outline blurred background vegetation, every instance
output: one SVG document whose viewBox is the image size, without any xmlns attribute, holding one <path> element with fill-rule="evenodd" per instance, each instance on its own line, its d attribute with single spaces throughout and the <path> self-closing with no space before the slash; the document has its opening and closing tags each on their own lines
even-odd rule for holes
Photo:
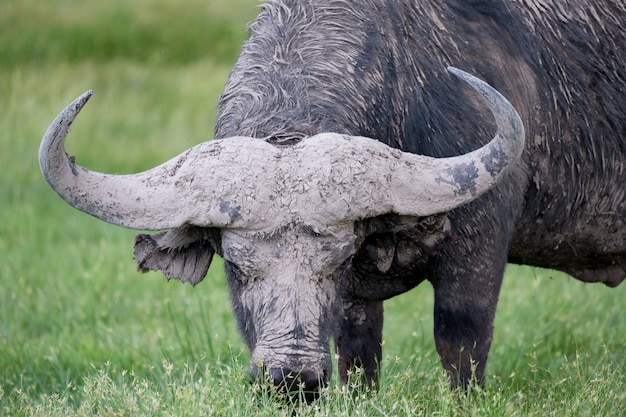
<svg viewBox="0 0 626 417">
<path fill-rule="evenodd" d="M 159 273 L 137 274 L 132 257 L 133 232 L 100 222 L 69 207 L 55 195 L 42 178 L 37 161 L 39 141 L 50 121 L 74 98 L 89 88 L 96 93 L 74 124 L 66 146 L 80 164 L 103 172 L 128 173 L 147 169 L 212 136 L 217 99 L 247 35 L 246 26 L 258 12 L 257 0 L 107 0 L 2 0 L 0 10 L 0 415 L 40 414 L 45 415 L 112 415 L 151 414 L 175 415 L 204 414 L 213 409 L 235 416 L 250 404 L 242 381 L 248 358 L 232 318 L 220 260 L 216 259 L 206 279 L 195 288 L 173 281 L 168 284 Z M 596 415 L 625 404 L 626 322 L 623 318 L 624 285 L 616 289 L 580 283 L 553 271 L 511 266 L 505 279 L 487 376 L 487 394 L 470 405 L 451 400 L 432 340 L 432 289 L 426 284 L 387 303 L 382 388 L 363 414 L 406 415 L 437 412 L 441 415 L 549 414 L 550 410 L 589 410 Z M 357 416 L 361 409 L 341 395 L 332 406 Z M 167 413 L 153 409 L 155 402 L 167 403 Z M 261 405 L 249 412 L 263 415 Z M 265 416 L 276 413 L 268 404 Z M 307 411 L 328 414 L 318 408 Z"/>
<path fill-rule="evenodd" d="M 37 159 L 39 141 L 48 124 L 65 105 L 87 89 L 94 89 L 94 99 L 78 118 L 68 141 L 68 149 L 81 164 L 100 171 L 121 173 L 136 172 L 155 165 L 212 136 L 215 106 L 228 74 L 247 35 L 246 25 L 258 12 L 256 0 L 186 0 L 88 1 L 70 0 L 6 0 L 0 3 L 0 219 L 0 387 L 6 400 L 18 391 L 37 397 L 41 393 L 63 392 L 71 385 L 81 384 L 88 370 L 108 362 L 129 370 L 144 371 L 165 358 L 218 357 L 232 340 L 238 355 L 241 346 L 230 315 L 219 259 L 207 279 L 215 288 L 195 289 L 172 282 L 169 286 L 158 274 L 138 275 L 132 260 L 132 244 L 135 233 L 104 224 L 66 206 L 47 185 L 39 171 Z"/>
<path fill-rule="evenodd" d="M 22 65 L 36 65 L 54 62 L 79 63 L 87 60 L 96 63 L 106 63 L 117 60 L 127 60 L 164 65 L 178 66 L 205 59 L 229 66 L 235 60 L 241 43 L 245 36 L 245 23 L 253 18 L 255 2 L 250 0 L 216 1 L 200 1 L 138 0 L 131 3 L 115 0 L 105 2 L 87 1 L 60 1 L 4 0 L 0 20 L 4 35 L 0 41 L 4 67 L 13 68 Z"/>
</svg>

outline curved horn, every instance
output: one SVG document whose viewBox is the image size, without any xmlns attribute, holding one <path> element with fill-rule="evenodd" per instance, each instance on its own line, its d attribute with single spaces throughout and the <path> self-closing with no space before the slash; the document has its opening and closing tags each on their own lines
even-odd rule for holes
<svg viewBox="0 0 626 417">
<path fill-rule="evenodd" d="M 236 224 L 241 218 L 238 205 L 230 203 L 229 179 L 240 178 L 244 181 L 249 177 L 245 161 L 240 158 L 237 149 L 243 147 L 262 158 L 270 158 L 274 148 L 263 141 L 246 138 L 229 138 L 228 147 L 222 145 L 223 141 L 213 141 L 200 144 L 159 166 L 141 173 L 129 175 L 112 175 L 90 171 L 78 165 L 65 153 L 64 144 L 71 124 L 93 93 L 89 90 L 75 100 L 61 112 L 48 128 L 42 139 L 39 151 L 39 164 L 45 178 L 58 195 L 73 207 L 107 222 L 131 229 L 156 230 L 175 228 L 187 223 L 218 227 Z M 253 184 L 247 188 L 249 193 L 256 192 Z M 216 162 L 207 163 L 209 159 Z"/>
<path fill-rule="evenodd" d="M 509 102 L 494 89 L 482 81 L 458 69 L 448 68 L 451 72 L 469 84 L 488 105 L 496 120 L 498 132 L 488 144 L 470 153 L 450 158 L 434 158 L 402 152 L 372 139 L 325 133 L 304 140 L 297 146 L 280 149 L 262 140 L 240 137 L 202 143 L 165 163 L 145 172 L 129 175 L 112 175 L 93 172 L 79 166 L 64 151 L 65 138 L 73 121 L 93 93 L 88 92 L 79 97 L 58 116 L 45 133 L 39 151 L 39 161 L 42 173 L 53 189 L 72 206 L 105 221 L 128 228 L 147 230 L 171 229 L 187 224 L 217 227 L 249 227 L 272 230 L 289 216 L 307 213 L 321 215 L 323 222 L 353 220 L 391 212 L 403 215 L 425 216 L 448 211 L 475 199 L 498 183 L 512 168 L 521 155 L 524 143 L 524 129 L 518 114 Z M 313 194 L 304 192 L 316 183 L 318 187 Z M 360 185 L 354 184 L 358 176 L 362 179 Z M 300 161 L 315 161 L 306 166 Z M 278 198 L 286 193 L 290 196 L 286 199 Z"/>
<path fill-rule="evenodd" d="M 525 135 L 522 121 L 513 106 L 496 90 L 481 80 L 463 71 L 453 67 L 448 67 L 449 71 L 469 85 L 482 99 L 493 113 L 498 129 L 496 134 L 490 142 L 473 152 L 450 158 L 432 158 L 403 152 L 401 159 L 403 163 L 396 165 L 393 172 L 388 197 L 392 205 L 391 211 L 398 214 L 422 216 L 445 212 L 476 199 L 494 186 L 511 171 L 521 156 L 524 147 Z"/>
</svg>

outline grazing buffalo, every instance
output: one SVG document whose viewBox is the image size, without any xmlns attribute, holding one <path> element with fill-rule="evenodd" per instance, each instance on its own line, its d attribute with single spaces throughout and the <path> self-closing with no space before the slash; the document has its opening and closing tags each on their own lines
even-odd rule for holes
<svg viewBox="0 0 626 417">
<path fill-rule="evenodd" d="M 252 376 L 265 376 L 278 385 L 315 392 L 331 376 L 330 338 L 335 339 L 341 380 L 356 366 L 363 366 L 368 382 L 375 383 L 381 354 L 383 301 L 428 280 L 435 289 L 434 331 L 437 350 L 454 386 L 482 378 L 492 338 L 494 316 L 505 264 L 511 262 L 562 270 L 583 281 L 618 285 L 626 276 L 626 117 L 623 106 L 626 89 L 626 6 L 622 0 L 570 1 L 562 0 L 269 0 L 250 27 L 251 34 L 231 74 L 217 108 L 216 141 L 198 145 L 168 162 L 141 174 L 121 176 L 94 173 L 77 165 L 63 151 L 67 128 L 90 95 L 81 96 L 55 120 L 44 136 L 40 150 L 41 171 L 57 193 L 71 205 L 108 222 L 130 228 L 165 231 L 136 237 L 135 256 L 140 271 L 161 270 L 166 276 L 195 284 L 202 280 L 215 252 L 224 259 L 233 308 L 242 334 L 252 353 Z M 484 83 L 456 69 L 450 70 L 472 87 L 468 89 L 445 69 L 450 65 L 469 71 L 496 88 L 510 103 Z"/>
</svg>

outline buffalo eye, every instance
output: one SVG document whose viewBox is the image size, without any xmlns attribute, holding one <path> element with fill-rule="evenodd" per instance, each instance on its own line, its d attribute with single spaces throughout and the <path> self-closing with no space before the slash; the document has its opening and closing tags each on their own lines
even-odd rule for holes
<svg viewBox="0 0 626 417">
<path fill-rule="evenodd" d="M 319 237 L 331 235 L 333 233 L 327 228 L 322 226 L 309 224 L 300 224 L 300 230 L 305 234 L 309 236 L 315 237 Z"/>
<path fill-rule="evenodd" d="M 238 281 L 245 284 L 246 278 L 241 269 L 238 265 L 233 262 L 226 260 L 225 261 L 225 268 L 228 276 L 234 278 Z"/>
<path fill-rule="evenodd" d="M 231 260 L 225 259 L 225 264 L 226 272 L 230 277 L 235 279 L 243 284 L 246 284 L 257 280 L 261 276 L 258 269 L 253 262 L 251 262 L 247 259 L 242 262 L 235 263 Z"/>
</svg>

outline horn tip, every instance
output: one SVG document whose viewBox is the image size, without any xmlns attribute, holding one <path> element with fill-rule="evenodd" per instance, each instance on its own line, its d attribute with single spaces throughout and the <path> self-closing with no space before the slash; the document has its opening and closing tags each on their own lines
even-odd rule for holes
<svg viewBox="0 0 626 417">
<path fill-rule="evenodd" d="M 87 103 L 93 94 L 93 90 L 88 90 L 78 97 L 75 101 L 80 109 Z"/>
<path fill-rule="evenodd" d="M 79 112 L 89 100 L 93 94 L 93 90 L 87 90 L 68 105 L 55 119 L 49 126 L 44 135 L 40 144 L 39 153 L 39 162 L 40 168 L 47 180 L 52 166 L 58 166 L 66 157 L 64 154 L 64 146 L 65 138 L 69 131 L 70 126 Z"/>
</svg>

